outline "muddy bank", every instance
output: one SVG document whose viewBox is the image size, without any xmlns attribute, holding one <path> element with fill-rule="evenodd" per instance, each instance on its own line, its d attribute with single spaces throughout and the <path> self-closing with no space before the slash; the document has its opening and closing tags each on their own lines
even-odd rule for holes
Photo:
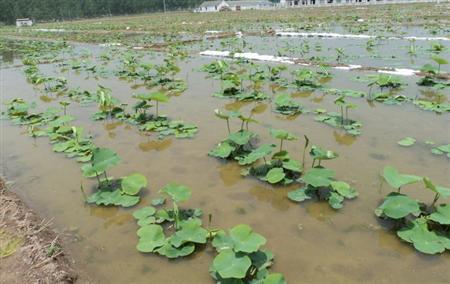
<svg viewBox="0 0 450 284">
<path fill-rule="evenodd" d="M 8 190 L 4 181 L 0 179 L 0 275 L 1 283 L 76 283 L 77 275 L 73 267 L 73 262 L 64 250 L 59 235 L 50 228 L 50 222 L 41 218 L 37 215 L 29 208 L 13 193 Z"/>
</svg>

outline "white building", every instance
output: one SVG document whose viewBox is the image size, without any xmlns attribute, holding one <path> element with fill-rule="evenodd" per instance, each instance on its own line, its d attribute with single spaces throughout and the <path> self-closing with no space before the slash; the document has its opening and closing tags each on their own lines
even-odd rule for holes
<svg viewBox="0 0 450 284">
<path fill-rule="evenodd" d="M 27 18 L 22 18 L 24 19 L 16 19 L 16 26 L 18 27 L 27 26 L 31 26 L 33 25 L 33 21 L 31 19 Z"/>
<path fill-rule="evenodd" d="M 274 7 L 273 3 L 272 3 L 267 0 L 258 0 L 236 1 L 230 1 L 221 0 L 217 1 L 206 1 L 201 4 L 198 8 L 193 11 L 198 12 L 208 12 L 231 11 L 250 10 L 253 9 L 270 9 Z"/>
<path fill-rule="evenodd" d="M 360 5 L 379 4 L 390 4 L 409 3 L 432 2 L 448 2 L 448 0 L 280 0 L 277 6 L 279 7 L 283 7 L 287 8 L 291 7 L 314 6 L 330 6 L 351 5 L 355 5 L 362 4 Z"/>
</svg>

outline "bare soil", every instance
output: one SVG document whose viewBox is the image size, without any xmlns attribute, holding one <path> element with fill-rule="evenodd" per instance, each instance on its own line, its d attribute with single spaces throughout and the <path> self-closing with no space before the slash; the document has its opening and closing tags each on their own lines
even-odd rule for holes
<svg viewBox="0 0 450 284">
<path fill-rule="evenodd" d="M 59 235 L 50 228 L 50 222 L 41 218 L 36 214 L 15 194 L 9 191 L 4 181 L 0 177 L 0 283 L 76 283 L 77 275 L 73 267 L 73 262 L 68 255 L 63 246 Z M 7 245 L 16 242 L 17 245 Z"/>
</svg>

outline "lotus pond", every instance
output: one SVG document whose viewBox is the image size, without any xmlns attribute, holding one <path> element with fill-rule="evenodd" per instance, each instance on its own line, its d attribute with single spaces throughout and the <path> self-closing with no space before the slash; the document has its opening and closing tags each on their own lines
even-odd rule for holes
<svg viewBox="0 0 450 284">
<path fill-rule="evenodd" d="M 399 23 L 388 31 L 369 24 L 367 29 L 349 31 L 349 24 L 336 27 L 318 25 L 306 32 L 294 24 L 271 26 L 278 34 L 223 34 L 223 38 L 209 38 L 195 29 L 197 41 L 189 43 L 173 42 L 151 47 L 143 45 L 141 40 L 99 45 L 82 42 L 27 39 L 27 36 L 42 36 L 31 31 L 20 38 L 6 31 L 0 42 L 1 68 L 1 174 L 15 183 L 14 189 L 33 209 L 52 221 L 64 239 L 81 273 L 81 282 L 108 283 L 408 283 L 448 283 L 450 276 L 450 180 L 449 25 L 437 26 L 428 18 L 425 24 L 412 27 Z M 167 36 L 151 35 L 152 41 L 165 43 Z"/>
</svg>

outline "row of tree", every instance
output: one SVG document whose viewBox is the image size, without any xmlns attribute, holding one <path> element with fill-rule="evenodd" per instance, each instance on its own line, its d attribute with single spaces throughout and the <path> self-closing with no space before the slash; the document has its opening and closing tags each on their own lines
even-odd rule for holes
<svg viewBox="0 0 450 284">
<path fill-rule="evenodd" d="M 31 18 L 38 21 L 55 21 L 68 19 L 85 18 L 112 15 L 120 15 L 142 13 L 159 11 L 163 11 L 165 6 L 167 10 L 191 9 L 197 6 L 204 0 L 0 0 L 0 22 L 6 24 L 13 24 L 17 18 Z"/>
</svg>

